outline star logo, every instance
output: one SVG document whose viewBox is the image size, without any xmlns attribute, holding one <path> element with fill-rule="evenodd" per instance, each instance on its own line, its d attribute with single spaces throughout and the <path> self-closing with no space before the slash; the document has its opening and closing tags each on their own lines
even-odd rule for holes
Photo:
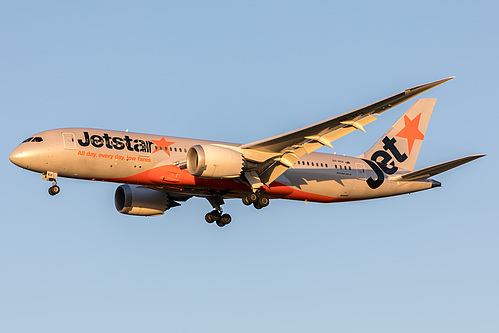
<svg viewBox="0 0 499 333">
<path fill-rule="evenodd" d="M 168 154 L 169 157 L 170 155 L 170 150 L 167 148 L 175 142 L 168 142 L 163 138 L 160 140 L 151 140 L 156 146 L 155 145 L 155 150 L 151 153 L 154 153 L 158 151 L 163 151 Z"/>
<path fill-rule="evenodd" d="M 419 125 L 421 116 L 421 112 L 412 120 L 404 114 L 404 123 L 405 125 L 403 129 L 398 133 L 394 136 L 406 138 L 408 142 L 408 150 L 410 155 L 415 140 L 424 140 L 424 135 L 419 129 Z"/>
</svg>

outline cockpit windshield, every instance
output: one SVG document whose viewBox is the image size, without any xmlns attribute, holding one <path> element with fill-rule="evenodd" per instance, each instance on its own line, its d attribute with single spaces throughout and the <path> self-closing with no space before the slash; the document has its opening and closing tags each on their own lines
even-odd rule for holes
<svg viewBox="0 0 499 333">
<path fill-rule="evenodd" d="M 22 143 L 33 142 L 42 142 L 43 140 L 43 138 L 41 137 L 29 137 L 29 138 L 23 141 Z"/>
</svg>

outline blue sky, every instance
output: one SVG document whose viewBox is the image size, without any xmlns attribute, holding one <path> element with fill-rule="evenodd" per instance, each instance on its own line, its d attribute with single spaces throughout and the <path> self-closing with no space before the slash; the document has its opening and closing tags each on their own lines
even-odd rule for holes
<svg viewBox="0 0 499 333">
<path fill-rule="evenodd" d="M 43 2 L 17 1 L 0 3 L 0 98 L 1 172 L 5 177 L 0 228 L 0 331 L 9 332 L 278 332 L 423 332 L 496 332 L 499 325 L 497 181 L 497 96 L 499 69 L 497 1 L 475 1 L 465 4 L 448 1 L 336 1 L 210 1 L 129 1 Z M 121 215 L 114 210 L 113 197 L 116 184 L 60 179 L 61 195 L 50 197 L 40 175 L 15 167 L 7 156 L 24 138 L 42 130 L 70 126 L 104 128 L 246 143 L 272 136 L 357 108 L 410 87 L 450 76 L 457 78 L 422 95 L 438 99 L 416 167 L 420 168 L 471 154 L 485 153 L 489 156 L 436 177 L 444 187 L 399 197 L 347 204 L 308 204 L 275 200 L 262 212 L 243 206 L 239 200 L 229 200 L 224 209 L 233 216 L 233 224 L 222 229 L 204 222 L 204 215 L 211 207 L 205 199 L 193 199 L 158 218 L 140 218 Z M 409 106 L 410 102 L 388 111 L 364 133 L 355 133 L 334 143 L 337 154 L 358 155 L 368 149 Z"/>
</svg>

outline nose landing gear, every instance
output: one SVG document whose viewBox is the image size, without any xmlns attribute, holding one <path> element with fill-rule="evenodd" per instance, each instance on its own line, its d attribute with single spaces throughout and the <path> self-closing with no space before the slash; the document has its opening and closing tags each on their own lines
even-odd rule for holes
<svg viewBox="0 0 499 333">
<path fill-rule="evenodd" d="M 49 188 L 48 193 L 52 196 L 54 196 L 60 192 L 60 188 L 57 184 L 57 173 L 48 171 L 46 173 L 42 174 L 42 178 L 45 180 L 50 181 L 52 182 L 52 186 Z"/>
</svg>

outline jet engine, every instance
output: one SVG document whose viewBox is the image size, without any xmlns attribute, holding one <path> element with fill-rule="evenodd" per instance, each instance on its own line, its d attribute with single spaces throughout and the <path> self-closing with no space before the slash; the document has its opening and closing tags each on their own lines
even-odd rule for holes
<svg viewBox="0 0 499 333">
<path fill-rule="evenodd" d="M 119 213 L 130 215 L 147 216 L 158 216 L 164 214 L 164 212 L 176 204 L 170 198 L 166 192 L 152 189 L 142 186 L 131 185 L 121 185 L 116 189 L 115 196 L 115 206 Z"/>
<path fill-rule="evenodd" d="M 215 145 L 195 145 L 190 148 L 187 153 L 187 168 L 190 174 L 194 176 L 208 178 L 236 178 L 240 176 L 244 166 L 244 161 L 241 152 L 231 148 Z"/>
</svg>

